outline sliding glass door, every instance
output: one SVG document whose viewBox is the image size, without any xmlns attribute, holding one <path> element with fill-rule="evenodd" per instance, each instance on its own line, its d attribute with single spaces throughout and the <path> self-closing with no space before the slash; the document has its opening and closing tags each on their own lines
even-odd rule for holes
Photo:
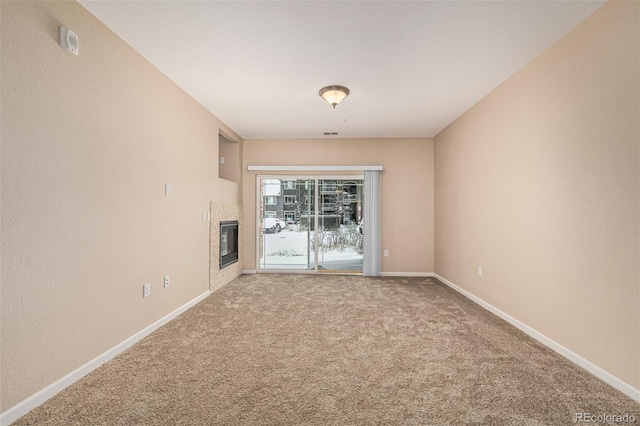
<svg viewBox="0 0 640 426">
<path fill-rule="evenodd" d="M 315 180 L 283 177 L 260 177 L 259 181 L 258 226 L 259 244 L 258 248 L 259 270 L 315 270 L 315 249 L 313 245 L 315 224 L 314 220 L 316 184 Z"/>
<path fill-rule="evenodd" d="M 363 229 L 362 224 L 363 211 L 362 176 L 333 178 L 321 177 L 259 176 L 258 183 L 257 215 L 258 219 L 258 260 L 259 270 L 267 270 L 327 272 L 336 271 L 362 272 Z"/>
<path fill-rule="evenodd" d="M 320 208 L 317 238 L 318 244 L 318 269 L 322 271 L 348 271 L 361 272 L 363 260 L 362 207 L 362 179 L 318 179 L 318 204 Z"/>
</svg>

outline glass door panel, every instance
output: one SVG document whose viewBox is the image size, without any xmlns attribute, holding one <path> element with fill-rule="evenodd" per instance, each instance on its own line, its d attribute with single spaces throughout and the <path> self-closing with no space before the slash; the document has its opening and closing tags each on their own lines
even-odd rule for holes
<svg viewBox="0 0 640 426">
<path fill-rule="evenodd" d="M 313 244 L 315 217 L 315 179 L 303 178 L 291 178 L 283 176 L 278 178 L 270 177 L 260 178 L 258 183 L 259 187 L 259 237 L 258 260 L 259 270 L 315 270 L 315 252 Z"/>
<path fill-rule="evenodd" d="M 348 271 L 361 272 L 363 260 L 362 210 L 363 202 L 363 179 L 319 179 L 318 184 L 318 248 L 318 271 Z"/>
</svg>

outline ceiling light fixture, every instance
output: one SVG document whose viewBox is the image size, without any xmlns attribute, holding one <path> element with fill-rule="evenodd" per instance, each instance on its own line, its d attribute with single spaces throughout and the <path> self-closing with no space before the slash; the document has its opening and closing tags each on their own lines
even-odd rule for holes
<svg viewBox="0 0 640 426">
<path fill-rule="evenodd" d="M 324 87 L 319 91 L 319 95 L 335 108 L 339 103 L 347 97 L 350 93 L 349 89 L 343 86 L 332 85 Z"/>
</svg>

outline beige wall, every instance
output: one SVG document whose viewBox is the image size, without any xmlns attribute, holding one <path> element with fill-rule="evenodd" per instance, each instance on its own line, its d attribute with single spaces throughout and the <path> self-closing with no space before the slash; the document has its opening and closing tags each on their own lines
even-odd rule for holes
<svg viewBox="0 0 640 426">
<path fill-rule="evenodd" d="M 256 174 L 278 174 L 269 172 L 247 172 L 247 165 L 320 165 L 324 166 L 345 165 L 383 165 L 382 182 L 382 210 L 381 214 L 382 248 L 389 250 L 391 256 L 382 258 L 382 272 L 433 272 L 434 265 L 433 200 L 433 138 L 418 138 L 414 139 L 316 139 L 294 140 L 245 140 L 243 155 L 243 201 L 245 220 L 244 247 L 244 269 L 255 270 L 256 224 Z"/>
<path fill-rule="evenodd" d="M 1 33 L 1 103 L 2 178 L 1 209 L 2 254 L 0 411 L 4 411 L 207 291 L 209 287 L 209 223 L 200 220 L 211 200 L 239 203 L 240 185 L 218 179 L 218 131 L 238 137 L 75 2 L 2 2 Z M 58 25 L 68 26 L 79 35 L 79 56 L 72 56 L 57 44 Z M 142 299 L 142 284 L 151 282 L 151 297 Z M 162 289 L 163 275 L 171 275 L 171 287 Z M 172 184 L 173 196 L 164 195 L 164 183 Z"/>
<path fill-rule="evenodd" d="M 241 143 L 231 141 L 220 134 L 219 143 L 219 157 L 225 159 L 223 165 L 218 162 L 219 172 L 219 178 L 240 184 L 241 184 Z"/>
<path fill-rule="evenodd" d="M 640 100 L 639 81 L 640 2 L 610 2 L 435 137 L 436 272 L 635 387 L 640 388 Z M 477 275 L 478 265 L 484 268 L 482 278 Z"/>
</svg>

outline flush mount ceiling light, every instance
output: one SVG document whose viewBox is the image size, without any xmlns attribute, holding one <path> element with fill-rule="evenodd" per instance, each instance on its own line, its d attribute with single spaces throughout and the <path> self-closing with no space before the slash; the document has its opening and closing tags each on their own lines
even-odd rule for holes
<svg viewBox="0 0 640 426">
<path fill-rule="evenodd" d="M 350 92 L 348 88 L 343 86 L 333 85 L 324 87 L 319 91 L 319 95 L 335 108 L 340 102 L 348 96 Z"/>
</svg>

